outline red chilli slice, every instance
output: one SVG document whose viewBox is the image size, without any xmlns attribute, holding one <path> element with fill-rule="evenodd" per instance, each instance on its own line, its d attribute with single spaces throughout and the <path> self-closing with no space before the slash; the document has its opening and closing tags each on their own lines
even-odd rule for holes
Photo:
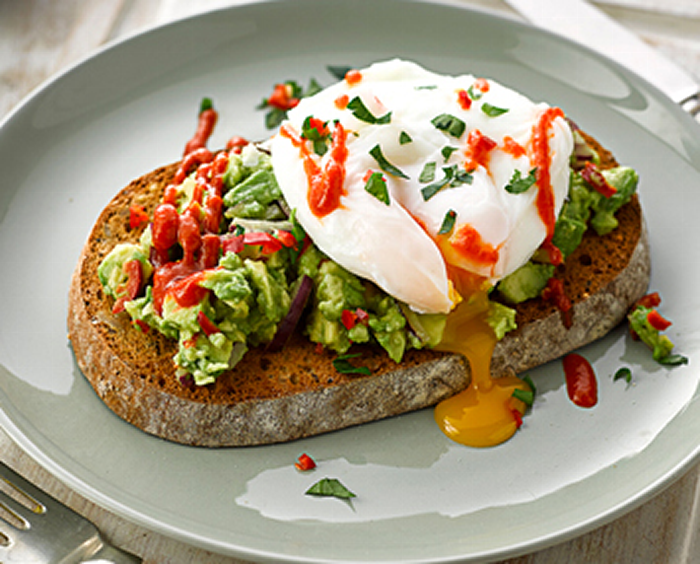
<svg viewBox="0 0 700 564">
<path fill-rule="evenodd" d="M 617 192 L 616 188 L 609 184 L 600 170 L 591 162 L 587 162 L 582 170 L 581 174 L 585 181 L 603 196 L 609 198 Z"/>
</svg>

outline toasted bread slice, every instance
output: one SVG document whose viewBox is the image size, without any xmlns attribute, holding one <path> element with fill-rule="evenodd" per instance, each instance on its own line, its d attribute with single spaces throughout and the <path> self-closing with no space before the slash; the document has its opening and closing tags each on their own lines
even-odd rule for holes
<svg viewBox="0 0 700 564">
<path fill-rule="evenodd" d="M 122 418 L 146 432 L 178 443 L 216 447 L 271 444 L 319 434 L 431 406 L 465 388 L 470 382 L 469 364 L 462 356 L 426 350 L 409 350 L 399 366 L 381 350 L 365 347 L 362 364 L 371 369 L 371 376 L 339 374 L 332 366 L 333 352 L 318 353 L 314 344 L 296 334 L 284 349 L 272 353 L 261 348 L 249 351 L 240 363 L 206 387 L 186 387 L 179 383 L 172 360 L 178 344 L 154 331 L 143 333 L 132 328 L 127 314 L 114 315 L 96 274 L 98 266 L 117 241 L 137 241 L 141 230 L 129 230 L 129 209 L 132 204 L 142 205 L 151 215 L 178 163 L 158 169 L 132 182 L 113 199 L 98 218 L 82 252 L 70 287 L 68 328 L 77 363 L 103 402 Z M 491 367 L 493 376 L 519 373 L 556 358 L 605 335 L 624 318 L 629 307 L 646 292 L 650 273 L 649 247 L 641 209 L 636 196 L 618 212 L 619 228 L 603 238 L 591 232 L 557 272 L 573 305 L 573 326 L 565 329 L 560 312 L 552 304 L 537 298 L 516 306 L 518 329 L 507 334 L 496 346 Z M 612 156 L 598 146 L 605 162 L 613 164 Z"/>
</svg>

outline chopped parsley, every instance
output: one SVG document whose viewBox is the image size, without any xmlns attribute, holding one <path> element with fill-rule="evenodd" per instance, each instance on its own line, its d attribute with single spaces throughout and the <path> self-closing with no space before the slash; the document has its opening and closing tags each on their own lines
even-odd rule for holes
<svg viewBox="0 0 700 564">
<path fill-rule="evenodd" d="M 465 184 L 471 184 L 473 180 L 473 177 L 471 173 L 464 170 L 460 170 L 456 164 L 442 169 L 445 175 L 443 178 L 421 189 L 421 193 L 425 202 L 430 199 L 447 186 L 456 187 Z"/>
<path fill-rule="evenodd" d="M 407 175 L 398 168 L 387 161 L 382 152 L 380 145 L 376 144 L 370 151 L 370 154 L 375 160 L 381 169 L 390 174 L 394 176 L 406 179 L 410 179 Z"/>
<path fill-rule="evenodd" d="M 453 230 L 456 220 L 457 214 L 454 210 L 450 209 L 445 215 L 440 228 L 438 234 L 442 235 L 449 234 Z"/>
<path fill-rule="evenodd" d="M 509 111 L 507 108 L 503 108 L 497 107 L 487 103 L 482 103 L 481 109 L 483 113 L 490 117 L 496 117 L 508 112 Z"/>
<path fill-rule="evenodd" d="M 676 366 L 688 364 L 689 360 L 686 356 L 679 354 L 670 354 L 658 359 L 659 364 L 670 366 Z"/>
<path fill-rule="evenodd" d="M 436 162 L 426 162 L 420 174 L 419 178 L 419 182 L 424 183 L 432 182 L 435 177 L 436 166 Z"/>
<path fill-rule="evenodd" d="M 506 191 L 512 194 L 519 194 L 527 191 L 530 187 L 536 183 L 536 176 L 537 168 L 535 167 L 529 171 L 528 176 L 522 177 L 521 171 L 516 169 L 508 184 L 504 187 Z"/>
<path fill-rule="evenodd" d="M 458 150 L 458 148 L 451 146 L 445 146 L 441 151 L 441 153 L 444 159 L 444 162 L 447 162 L 453 153 Z"/>
<path fill-rule="evenodd" d="M 365 366 L 355 366 L 349 360 L 362 355 L 358 354 L 349 354 L 338 356 L 332 363 L 337 372 L 344 374 L 355 374 L 370 375 L 371 371 Z"/>
<path fill-rule="evenodd" d="M 477 88 L 475 88 L 475 85 L 471 85 L 468 89 L 467 92 L 468 96 L 474 101 L 478 100 L 483 96 L 484 92 Z"/>
<path fill-rule="evenodd" d="M 312 117 L 308 116 L 304 121 L 302 125 L 301 137 L 308 140 L 312 141 L 314 151 L 317 155 L 322 156 L 327 152 L 328 147 L 327 142 L 330 136 L 330 133 L 327 127 L 327 123 Z"/>
<path fill-rule="evenodd" d="M 390 205 L 390 199 L 385 179 L 381 172 L 375 172 L 370 175 L 365 184 L 365 190 L 377 199 L 387 205 Z"/>
<path fill-rule="evenodd" d="M 305 493 L 308 495 L 323 497 L 334 497 L 346 500 L 356 497 L 356 495 L 345 487 L 337 478 L 324 478 L 311 486 Z"/>
<path fill-rule="evenodd" d="M 292 80 L 276 85 L 272 96 L 266 98 L 258 105 L 257 109 L 269 109 L 265 117 L 265 124 L 268 129 L 274 129 L 278 127 L 287 116 L 287 112 L 302 98 L 309 97 L 321 91 L 322 87 L 313 77 L 309 83 L 308 87 L 304 90 L 300 84 Z M 283 93 L 282 99 L 275 98 L 275 92 Z"/>
<path fill-rule="evenodd" d="M 436 128 L 441 130 L 458 139 L 464 132 L 466 128 L 466 124 L 460 119 L 450 114 L 444 113 L 432 119 L 431 122 Z"/>
<path fill-rule="evenodd" d="M 631 370 L 627 367 L 622 367 L 616 371 L 613 377 L 613 382 L 618 380 L 623 379 L 629 384 L 632 378 L 632 374 Z"/>
<path fill-rule="evenodd" d="M 413 141 L 409 134 L 404 131 L 403 130 L 400 134 L 399 139 L 399 143 L 402 145 L 410 143 Z"/>
<path fill-rule="evenodd" d="M 206 97 L 201 100 L 200 107 L 200 114 L 208 110 L 213 108 L 213 102 L 211 98 Z"/>
<path fill-rule="evenodd" d="M 359 96 L 355 96 L 347 105 L 347 108 L 351 110 L 354 116 L 358 119 L 367 123 L 380 125 L 390 123 L 391 119 L 391 111 L 380 117 L 374 116 L 361 100 Z"/>
<path fill-rule="evenodd" d="M 332 65 L 328 65 L 326 68 L 328 72 L 338 80 L 343 80 L 348 72 L 354 68 L 350 66 Z"/>
<path fill-rule="evenodd" d="M 516 398 L 524 403 L 528 406 L 532 406 L 534 399 L 534 392 L 521 389 L 517 388 L 513 390 L 512 397 Z"/>
</svg>

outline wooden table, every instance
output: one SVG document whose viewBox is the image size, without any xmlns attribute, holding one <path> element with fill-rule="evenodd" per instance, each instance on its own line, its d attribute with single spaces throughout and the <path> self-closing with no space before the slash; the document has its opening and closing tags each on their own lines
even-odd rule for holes
<svg viewBox="0 0 700 564">
<path fill-rule="evenodd" d="M 48 77 L 60 71 L 105 43 L 147 27 L 202 10 L 235 3 L 230 0 L 105 0 L 2 0 L 0 4 L 0 116 L 6 115 L 26 95 Z M 641 562 L 680 563 L 700 561 L 700 466 L 696 466 L 655 498 L 613 522 L 575 539 L 527 556 L 508 560 L 509 564 L 537 564 L 591 562 L 600 563 Z M 240 561 L 206 552 L 144 529 L 110 513 L 83 498 L 58 481 L 20 450 L 4 432 L 0 429 L 0 459 L 63 502 L 95 522 L 110 542 L 143 557 L 146 563 L 174 563 L 231 564 Z M 603 0 L 596 4 L 693 73 L 700 77 L 700 2 L 696 0 Z M 499 0 L 462 0 L 467 4 L 509 12 L 509 8 Z"/>
</svg>

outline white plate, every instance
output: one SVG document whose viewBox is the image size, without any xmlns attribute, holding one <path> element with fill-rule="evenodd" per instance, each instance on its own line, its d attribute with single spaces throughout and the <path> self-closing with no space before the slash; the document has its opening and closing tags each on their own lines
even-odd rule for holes
<svg viewBox="0 0 700 564">
<path fill-rule="evenodd" d="M 697 459 L 700 416 L 697 394 L 699 226 L 700 145 L 697 125 L 650 86 L 606 60 L 558 38 L 503 18 L 450 5 L 392 0 L 301 0 L 258 4 L 212 13 L 156 29 L 108 48 L 38 89 L 4 122 L 0 131 L 0 289 L 0 424 L 39 463 L 87 498 L 139 524 L 212 550 L 245 558 L 296 561 L 456 561 L 503 557 L 532 550 L 577 535 L 615 517 L 658 492 Z M 623 327 L 583 352 L 594 363 L 600 379 L 600 404 L 588 411 L 576 408 L 566 398 L 560 365 L 555 362 L 531 373 L 541 390 L 535 408 L 514 440 L 489 450 L 473 450 L 450 443 L 433 424 L 430 410 L 290 444 L 257 448 L 210 450 L 186 447 L 151 438 L 118 419 L 99 401 L 75 366 L 65 332 L 66 298 L 70 275 L 94 218 L 115 192 L 138 175 L 178 158 L 195 125 L 195 113 L 202 96 L 213 97 L 221 116 L 212 147 L 237 134 L 252 138 L 265 136 L 262 113 L 253 110 L 275 81 L 289 79 L 331 81 L 325 65 L 360 65 L 397 56 L 413 59 L 437 71 L 488 76 L 560 107 L 642 174 L 641 192 L 653 243 L 653 288 L 664 296 L 663 313 L 674 321 L 671 336 L 692 364 L 670 370 L 656 365 L 640 344 L 630 341 Z M 303 496 L 307 485 L 325 475 L 339 478 L 359 496 L 351 503 Z M 313 474 L 299 474 L 292 466 L 300 452 L 309 452 L 320 464 Z M 612 382 L 611 374 L 622 364 L 632 367 L 634 383 Z"/>
</svg>

